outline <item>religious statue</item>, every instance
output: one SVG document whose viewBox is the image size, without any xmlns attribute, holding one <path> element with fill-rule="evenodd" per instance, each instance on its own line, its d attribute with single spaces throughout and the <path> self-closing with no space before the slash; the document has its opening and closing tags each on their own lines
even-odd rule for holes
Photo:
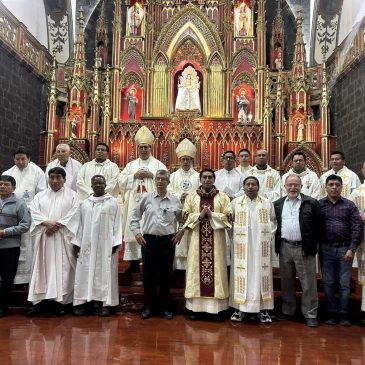
<svg viewBox="0 0 365 365">
<path fill-rule="evenodd" d="M 128 104 L 128 121 L 135 121 L 136 111 L 136 106 L 138 103 L 138 98 L 136 97 L 136 93 L 137 91 L 133 86 L 131 89 L 130 87 L 128 98 L 127 96 Z"/>
<path fill-rule="evenodd" d="M 143 20 L 144 16 L 144 10 L 142 6 L 142 5 L 137 2 L 135 4 L 128 9 L 127 13 L 129 30 L 130 34 L 135 36 L 140 34 L 139 32 L 139 28 Z"/>
<path fill-rule="evenodd" d="M 279 47 L 276 47 L 276 55 L 274 61 L 274 63 L 275 69 L 279 70 L 280 69 L 283 67 L 282 58 L 282 50 L 281 46 L 277 46 Z"/>
<path fill-rule="evenodd" d="M 304 141 L 304 125 L 302 121 L 300 120 L 297 125 L 297 142 L 301 142 Z"/>
<path fill-rule="evenodd" d="M 200 83 L 199 78 L 196 71 L 192 66 L 187 66 L 184 70 L 181 75 L 178 79 L 178 92 L 175 107 L 175 111 L 196 110 L 201 111 L 200 94 L 199 96 Z"/>
<path fill-rule="evenodd" d="M 251 23 L 252 11 L 250 7 L 243 1 L 243 2 L 236 7 L 235 6 L 234 13 L 234 21 L 235 35 L 238 36 L 250 36 L 251 30 Z"/>
<path fill-rule="evenodd" d="M 74 138 L 78 138 L 77 135 L 77 127 L 78 121 L 76 116 L 74 116 L 71 122 L 71 137 Z"/>
<path fill-rule="evenodd" d="M 248 110 L 249 102 L 245 95 L 246 91 L 246 90 L 242 88 L 239 93 L 236 97 L 238 113 L 238 122 L 243 124 L 247 123 L 248 117 Z M 252 120 L 252 116 L 251 114 L 251 118 Z"/>
</svg>

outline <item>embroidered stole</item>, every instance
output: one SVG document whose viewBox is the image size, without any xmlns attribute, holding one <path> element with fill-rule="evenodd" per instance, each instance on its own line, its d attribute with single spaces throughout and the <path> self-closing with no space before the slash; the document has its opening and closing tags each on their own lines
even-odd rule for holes
<svg viewBox="0 0 365 365">
<path fill-rule="evenodd" d="M 214 297 L 215 292 L 214 267 L 214 231 L 209 220 L 206 216 L 200 223 L 199 230 L 199 259 L 200 281 L 200 296 L 205 297 Z M 218 194 L 219 191 L 214 187 L 209 193 L 205 193 L 202 189 L 198 189 L 197 192 L 200 197 L 200 212 L 205 206 L 209 205 L 212 212 L 214 211 L 214 196 Z"/>
<path fill-rule="evenodd" d="M 247 280 L 248 246 L 249 214 L 248 197 L 244 196 L 237 201 L 235 208 L 235 216 L 233 236 L 234 258 L 234 286 L 233 301 L 242 304 L 246 302 L 247 290 Z M 270 204 L 267 200 L 257 196 L 256 201 L 256 216 L 258 228 L 257 241 L 255 243 L 260 245 L 260 251 L 261 255 L 260 268 L 261 279 L 260 281 L 262 301 L 272 300 L 271 259 L 271 241 Z"/>
</svg>

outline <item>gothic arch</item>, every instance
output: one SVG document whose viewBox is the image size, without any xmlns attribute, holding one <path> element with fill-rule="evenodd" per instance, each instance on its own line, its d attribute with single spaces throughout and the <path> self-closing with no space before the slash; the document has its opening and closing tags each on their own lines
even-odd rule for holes
<svg viewBox="0 0 365 365">
<path fill-rule="evenodd" d="M 143 76 L 137 72 L 131 71 L 131 72 L 124 73 L 120 79 L 119 86 L 121 88 L 127 87 L 128 85 L 133 84 L 142 88 L 144 84 L 143 81 Z"/>
<path fill-rule="evenodd" d="M 251 86 L 252 88 L 257 89 L 257 81 L 255 77 L 249 73 L 247 72 L 241 72 L 234 78 L 232 82 L 233 88 L 237 87 L 244 83 L 245 83 Z"/>
<path fill-rule="evenodd" d="M 194 34 L 203 46 L 207 59 L 210 53 L 217 52 L 222 55 L 225 53 L 217 30 L 205 14 L 204 14 L 196 7 L 193 4 L 189 3 L 184 9 L 176 13 L 166 25 L 158 38 L 154 48 L 153 55 L 157 55 L 161 51 L 167 55 L 170 58 L 173 53 L 173 50 L 183 34 L 186 30 L 190 30 L 192 34 Z"/>
<path fill-rule="evenodd" d="M 140 51 L 140 50 L 135 47 L 130 47 L 122 52 L 120 61 L 120 65 L 123 69 L 124 68 L 130 63 L 135 63 L 142 69 L 143 69 L 145 64 L 143 55 Z"/>
<path fill-rule="evenodd" d="M 232 66 L 234 69 L 238 67 L 244 61 L 251 65 L 252 69 L 257 67 L 257 60 L 256 56 L 252 50 L 246 47 L 245 47 L 237 53 L 234 57 L 232 61 Z"/>
</svg>

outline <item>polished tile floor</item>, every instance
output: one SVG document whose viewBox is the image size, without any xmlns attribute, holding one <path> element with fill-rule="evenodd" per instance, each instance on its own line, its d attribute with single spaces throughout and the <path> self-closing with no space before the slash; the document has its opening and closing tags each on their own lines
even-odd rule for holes
<svg viewBox="0 0 365 365">
<path fill-rule="evenodd" d="M 87 317 L 73 317 L 69 315 L 62 317 L 50 317 L 28 318 L 20 310 L 0 320 L 0 364 L 39 365 L 73 364 L 77 365 L 122 364 L 134 365 L 147 364 L 154 365 L 171 364 L 178 365 L 211 364 L 218 365 L 245 364 L 249 365 L 262 364 L 307 364 L 335 364 L 354 365 L 365 364 L 365 328 L 358 324 L 348 327 L 322 325 L 312 330 L 300 322 L 274 322 L 267 326 L 255 321 L 248 321 L 241 323 L 224 322 L 192 321 L 181 315 L 175 317 L 174 321 L 168 321 L 161 318 L 152 318 L 148 320 L 141 320 L 138 314 L 120 313 L 109 318 Z"/>
</svg>

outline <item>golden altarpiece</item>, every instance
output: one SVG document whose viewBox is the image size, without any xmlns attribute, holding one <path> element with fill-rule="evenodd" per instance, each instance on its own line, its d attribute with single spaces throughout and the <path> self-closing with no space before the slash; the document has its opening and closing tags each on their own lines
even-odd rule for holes
<svg viewBox="0 0 365 365">
<path fill-rule="evenodd" d="M 305 149 L 310 167 L 318 173 L 328 168 L 328 154 L 330 146 L 326 69 L 324 65 L 308 68 L 305 59 L 301 13 L 296 14 L 296 36 L 293 59 L 290 69 L 285 69 L 285 34 L 281 0 L 276 0 L 276 13 L 273 22 L 271 39 L 267 39 L 265 0 L 144 0 L 144 2 L 132 0 L 114 0 L 113 19 L 107 19 L 104 2 L 99 4 L 99 16 L 96 24 L 94 65 L 92 69 L 86 69 L 85 50 L 85 20 L 81 8 L 78 17 L 78 32 L 72 66 L 53 63 L 46 132 L 43 137 L 43 164 L 52 160 L 56 144 L 64 140 L 71 144 L 73 156 L 82 161 L 92 160 L 95 143 L 102 141 L 110 144 L 110 159 L 122 167 L 138 156 L 133 136 L 141 125 L 147 125 L 156 138 L 152 154 L 173 170 L 177 164 L 175 148 L 183 138 L 188 138 L 196 144 L 198 151 L 195 163 L 197 168 L 220 168 L 222 152 L 229 149 L 237 152 L 243 147 L 254 153 L 258 148 L 266 148 L 270 153 L 270 165 L 282 171 L 287 170 L 291 152 L 298 149 Z M 61 118 L 56 112 L 57 103 L 60 98 L 64 99 L 66 112 Z M 112 40 L 107 33 L 107 22 L 112 25 Z"/>
</svg>

